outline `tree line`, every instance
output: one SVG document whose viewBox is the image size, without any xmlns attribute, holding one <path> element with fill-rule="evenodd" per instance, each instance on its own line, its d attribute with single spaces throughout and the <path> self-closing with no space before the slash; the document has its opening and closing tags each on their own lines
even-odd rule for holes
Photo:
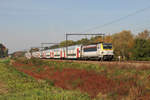
<svg viewBox="0 0 150 100">
<path fill-rule="evenodd" d="M 121 56 L 122 59 L 127 60 L 150 60 L 150 31 L 146 30 L 143 30 L 145 31 L 139 33 L 136 35 L 135 35 L 130 31 L 124 31 L 114 34 L 111 36 L 111 41 L 109 41 L 113 43 L 114 51 L 116 57 L 119 56 Z"/>
<path fill-rule="evenodd" d="M 107 35 L 103 38 L 102 36 L 91 37 L 90 39 L 86 38 L 81 38 L 83 39 L 75 41 L 71 40 L 68 40 L 67 43 L 68 46 L 81 44 L 85 45 L 94 43 L 103 42 L 107 43 L 111 43 L 113 44 L 114 52 L 115 56 L 114 59 L 117 59 L 119 55 L 120 56 L 122 60 L 150 60 L 150 31 L 146 30 L 137 34 L 138 35 L 133 34 L 131 31 L 127 30 L 123 30 L 123 31 L 111 35 Z M 63 41 L 59 43 L 61 44 L 55 45 L 53 45 L 49 47 L 45 47 L 44 50 L 48 49 L 52 49 L 61 47 L 65 47 L 66 45 L 66 41 Z M 37 48 L 36 50 L 38 50 Z"/>
</svg>

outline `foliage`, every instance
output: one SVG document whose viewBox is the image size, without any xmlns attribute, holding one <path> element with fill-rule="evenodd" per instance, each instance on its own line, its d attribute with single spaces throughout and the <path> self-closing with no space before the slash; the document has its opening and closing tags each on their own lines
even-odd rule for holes
<svg viewBox="0 0 150 100">
<path fill-rule="evenodd" d="M 125 58 L 129 59 L 130 55 L 130 49 L 132 48 L 134 41 L 133 36 L 130 31 L 122 31 L 122 32 L 115 34 L 113 36 L 112 35 L 113 39 L 112 41 L 115 52 L 115 56 L 119 56 L 119 55 L 123 58 Z"/>
<path fill-rule="evenodd" d="M 150 41 L 143 39 L 137 38 L 135 41 L 135 45 L 133 47 L 133 58 L 136 60 L 150 60 L 150 51 L 149 53 L 150 49 Z"/>
<path fill-rule="evenodd" d="M 8 55 L 8 49 L 2 44 L 0 44 L 0 58 L 7 57 Z"/>
<path fill-rule="evenodd" d="M 69 46 L 74 45 L 74 41 L 70 40 L 67 40 L 67 45 Z M 59 45 L 61 47 L 65 47 L 66 45 L 66 41 L 62 41 Z"/>
<path fill-rule="evenodd" d="M 150 32 L 147 30 L 142 31 L 144 32 L 139 33 L 136 37 L 136 38 L 141 39 L 147 40 L 150 39 Z"/>
<path fill-rule="evenodd" d="M 85 62 L 79 62 L 65 61 L 45 60 L 35 59 L 31 59 L 24 62 L 28 62 L 29 63 L 24 63 L 22 59 L 22 63 L 26 64 L 24 65 L 19 65 L 18 64 L 19 68 L 31 71 L 32 68 L 32 74 L 29 74 L 34 77 L 39 77 L 46 80 L 50 80 L 49 83 L 50 84 L 55 86 L 56 85 L 62 88 L 74 90 L 79 89 L 81 90 L 79 91 L 85 91 L 90 94 L 90 95 L 95 97 L 94 100 L 118 100 L 116 99 L 123 100 L 129 100 L 150 97 L 150 86 L 149 88 L 150 80 L 150 67 L 147 65 L 142 65 L 137 67 L 136 65 L 124 63 L 108 63 L 104 64 L 96 63 L 93 64 Z M 35 70 L 39 70 L 40 67 L 40 71 L 33 71 Z M 38 74 L 35 76 L 33 75 Z"/>
<path fill-rule="evenodd" d="M 74 91 L 64 90 L 59 88 L 53 87 L 54 86 L 50 84 L 49 85 L 47 81 L 43 80 L 36 80 L 26 74 L 23 73 L 18 71 L 13 67 L 9 64 L 10 65 L 4 63 L 2 63 L 6 61 L 1 61 L 0 66 L 0 83 L 4 83 L 5 85 L 5 86 L 2 93 L 0 92 L 0 100 L 35 100 L 70 100 L 90 100 L 89 96 L 78 91 Z M 0 86 L 0 90 L 1 90 L 1 84 Z M 8 61 L 7 59 L 6 63 Z"/>
<path fill-rule="evenodd" d="M 86 45 L 91 43 L 91 41 L 90 40 L 86 38 L 82 38 L 81 40 L 76 41 L 75 45 L 76 44 L 81 44 Z"/>
</svg>

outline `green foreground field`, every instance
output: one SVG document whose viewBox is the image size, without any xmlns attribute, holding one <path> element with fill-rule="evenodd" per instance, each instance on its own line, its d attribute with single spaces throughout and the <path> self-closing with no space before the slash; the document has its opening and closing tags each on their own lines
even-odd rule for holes
<svg viewBox="0 0 150 100">
<path fill-rule="evenodd" d="M 51 61 L 35 59 L 28 60 L 22 59 L 12 60 L 6 59 L 2 59 L 4 60 L 0 60 L 0 100 L 92 100 L 90 99 L 97 100 L 150 100 L 150 66 L 142 65 L 138 67 L 132 65 L 124 64 L 120 65 L 118 64 L 95 64 L 83 63 L 79 63 L 68 61 Z M 59 88 L 55 82 L 56 81 L 62 82 L 61 81 L 66 79 L 66 76 L 64 74 L 68 75 L 75 80 L 69 80 L 63 81 Z M 46 73 L 46 77 L 42 79 L 36 79 L 33 74 L 38 74 L 42 76 L 46 72 Z M 47 71 L 53 71 L 53 75 L 55 73 L 57 80 L 48 80 L 48 76 L 52 78 L 52 73 L 48 73 Z M 94 98 L 88 93 L 92 92 L 98 92 Z M 62 89 L 61 85 L 66 86 L 71 86 L 66 89 Z M 76 74 L 78 71 L 82 72 L 79 76 Z M 70 73 L 65 71 L 69 69 Z M 83 73 L 86 76 L 82 76 Z M 101 78 L 103 79 L 99 79 L 99 75 Z M 32 73 L 28 72 L 32 71 Z M 78 77 L 78 79 L 74 78 Z"/>
<path fill-rule="evenodd" d="M 82 94 L 78 91 L 75 91 L 63 90 L 60 88 L 56 88 L 53 86 L 49 85 L 46 81 L 42 80 L 40 80 L 38 81 L 27 75 L 18 71 L 10 65 L 10 60 L 0 60 L 0 100 L 90 100 L 90 97 L 86 94 Z"/>
</svg>

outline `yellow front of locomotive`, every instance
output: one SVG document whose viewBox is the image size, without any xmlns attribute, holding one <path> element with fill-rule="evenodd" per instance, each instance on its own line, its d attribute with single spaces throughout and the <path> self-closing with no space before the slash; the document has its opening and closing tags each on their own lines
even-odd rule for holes
<svg viewBox="0 0 150 100">
<path fill-rule="evenodd" d="M 110 43 L 101 43 L 97 46 L 100 46 L 98 48 L 99 56 L 101 59 L 106 60 L 112 60 L 114 55 L 113 50 L 112 44 Z"/>
</svg>

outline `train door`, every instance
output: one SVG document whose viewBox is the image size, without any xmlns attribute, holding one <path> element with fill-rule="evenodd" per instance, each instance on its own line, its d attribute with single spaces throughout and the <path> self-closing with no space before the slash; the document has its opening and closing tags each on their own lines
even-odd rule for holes
<svg viewBox="0 0 150 100">
<path fill-rule="evenodd" d="M 83 46 L 81 44 L 80 53 L 80 57 L 82 60 L 83 49 L 82 50 Z"/>
<path fill-rule="evenodd" d="M 101 44 L 97 44 L 97 55 L 100 55 L 101 49 Z"/>
<path fill-rule="evenodd" d="M 103 48 L 102 49 L 102 44 L 98 44 L 97 47 L 97 54 L 100 59 L 104 57 L 103 56 L 101 52 L 102 52 Z"/>
</svg>

